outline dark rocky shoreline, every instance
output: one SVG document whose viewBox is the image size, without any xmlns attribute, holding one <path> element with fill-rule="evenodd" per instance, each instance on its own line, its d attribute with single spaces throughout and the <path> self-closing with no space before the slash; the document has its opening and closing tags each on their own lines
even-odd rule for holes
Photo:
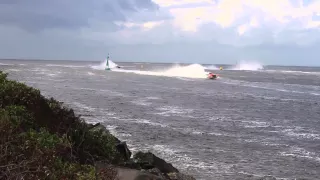
<svg viewBox="0 0 320 180">
<path fill-rule="evenodd" d="M 126 142 L 122 142 L 114 136 L 102 125 L 98 123 L 94 125 L 86 123 L 84 119 L 76 115 L 73 110 L 63 106 L 63 103 L 52 98 L 45 98 L 39 90 L 16 81 L 7 79 L 7 74 L 0 72 L 0 179 L 61 179 L 65 180 L 69 179 L 102 180 L 195 180 L 194 177 L 180 173 L 178 169 L 174 167 L 169 163 L 149 152 L 139 152 L 133 155 L 127 146 Z"/>
<path fill-rule="evenodd" d="M 127 161 L 120 166 L 111 166 L 111 167 L 115 168 L 117 172 L 117 176 L 118 180 L 195 180 L 194 176 L 187 175 L 179 172 L 177 168 L 173 167 L 171 163 L 169 163 L 150 152 L 142 152 L 140 151 L 133 155 L 133 158 L 131 152 L 127 146 L 126 142 L 122 141 L 115 137 L 117 139 L 117 143 L 116 147 L 118 151 L 123 157 Z M 104 126 L 99 123 L 90 126 L 92 131 L 98 130 L 109 132 Z M 109 166 L 111 165 L 100 163 L 96 163 L 96 167 L 102 167 Z"/>
</svg>

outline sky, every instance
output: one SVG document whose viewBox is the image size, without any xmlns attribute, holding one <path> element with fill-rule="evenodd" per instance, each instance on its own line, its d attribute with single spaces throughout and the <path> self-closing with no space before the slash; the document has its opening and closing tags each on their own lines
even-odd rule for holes
<svg viewBox="0 0 320 180">
<path fill-rule="evenodd" d="M 44 59 L 57 60 L 88 60 L 103 61 L 109 52 L 113 61 L 176 62 L 218 64 L 233 64 L 241 60 L 258 62 L 262 64 L 289 65 L 320 65 L 320 0 L 90 0 L 57 0 L 53 1 L 33 0 L 0 0 L 0 58 Z"/>
</svg>

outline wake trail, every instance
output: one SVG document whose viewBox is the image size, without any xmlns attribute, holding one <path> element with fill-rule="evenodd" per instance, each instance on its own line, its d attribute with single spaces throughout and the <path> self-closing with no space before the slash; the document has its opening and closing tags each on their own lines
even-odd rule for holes
<svg viewBox="0 0 320 180">
<path fill-rule="evenodd" d="M 263 65 L 257 62 L 241 61 L 240 62 L 230 68 L 226 69 L 229 70 L 244 70 L 253 71 L 262 70 L 264 69 Z"/>
<path fill-rule="evenodd" d="M 171 67 L 165 69 L 161 69 L 152 71 L 130 70 L 122 69 L 117 68 L 117 64 L 109 60 L 109 66 L 111 70 L 116 72 L 131 73 L 142 75 L 162 76 L 169 77 L 173 77 L 194 78 L 201 78 L 199 79 L 207 78 L 207 74 L 206 69 L 205 67 L 199 64 L 193 64 L 184 66 L 180 65 L 175 65 Z M 103 62 L 96 66 L 91 66 L 91 68 L 98 70 L 104 70 L 106 66 L 106 61 Z"/>
<path fill-rule="evenodd" d="M 240 71 L 240 70 L 242 71 L 244 70 L 249 71 L 253 71 L 262 70 L 264 69 L 263 65 L 257 62 L 244 61 L 240 61 L 240 62 L 234 65 L 231 65 L 231 67 L 227 67 L 223 69 L 228 70 L 235 70 L 233 71 L 237 70 Z M 214 65 L 209 65 L 211 66 L 206 66 L 205 69 L 212 70 L 219 70 L 219 68 L 218 67 Z"/>
<path fill-rule="evenodd" d="M 107 60 L 105 60 L 98 65 L 92 65 L 91 68 L 97 70 L 105 70 L 106 66 Z M 110 60 L 109 61 L 109 68 L 113 69 L 117 67 L 118 65 L 117 64 Z"/>
</svg>

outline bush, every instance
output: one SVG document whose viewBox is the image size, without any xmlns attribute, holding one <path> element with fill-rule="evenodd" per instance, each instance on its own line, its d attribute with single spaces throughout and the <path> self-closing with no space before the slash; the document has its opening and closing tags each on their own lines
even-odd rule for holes
<svg viewBox="0 0 320 180">
<path fill-rule="evenodd" d="M 120 164 L 124 161 L 122 157 L 116 149 L 117 139 L 105 130 L 93 130 L 90 125 L 86 124 L 80 117 L 75 115 L 72 109 L 65 108 L 62 103 L 52 98 L 48 99 L 41 95 L 39 90 L 26 86 L 25 84 L 13 81 L 7 79 L 7 74 L 0 72 L 0 179 L 20 178 L 31 179 L 97 179 L 99 175 L 107 176 L 110 170 L 101 172 L 94 167 L 95 162 L 100 161 L 116 164 Z"/>
</svg>

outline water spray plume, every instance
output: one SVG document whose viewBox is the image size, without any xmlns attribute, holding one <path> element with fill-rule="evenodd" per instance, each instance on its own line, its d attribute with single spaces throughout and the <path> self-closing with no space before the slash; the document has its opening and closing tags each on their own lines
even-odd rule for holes
<svg viewBox="0 0 320 180">
<path fill-rule="evenodd" d="M 260 70 L 264 69 L 263 65 L 261 65 L 261 64 L 257 62 L 247 61 L 240 61 L 240 62 L 233 66 L 233 67 L 227 69 L 230 70 L 246 70 L 253 71 Z"/>
<path fill-rule="evenodd" d="M 116 64 L 110 60 L 109 61 L 109 66 L 112 70 L 112 71 L 128 73 L 133 73 L 143 75 L 163 76 L 172 77 L 176 77 L 195 78 L 206 78 L 207 76 L 206 68 L 199 64 L 194 64 L 183 66 L 179 65 L 175 65 L 171 67 L 165 69 L 150 71 L 132 70 L 120 69 L 116 68 L 118 64 Z M 104 70 L 106 66 L 106 60 L 97 66 L 90 66 L 94 69 L 99 70 Z"/>
</svg>

